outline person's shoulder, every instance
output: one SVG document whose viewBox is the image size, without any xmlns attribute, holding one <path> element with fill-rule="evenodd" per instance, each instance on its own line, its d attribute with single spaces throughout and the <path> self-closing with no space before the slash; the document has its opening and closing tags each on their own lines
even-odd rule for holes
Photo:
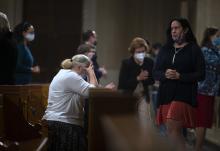
<svg viewBox="0 0 220 151">
<path fill-rule="evenodd" d="M 192 51 L 192 54 L 194 57 L 203 56 L 203 52 L 200 46 L 196 43 L 189 43 L 187 46 L 188 49 L 191 53 Z"/>
<path fill-rule="evenodd" d="M 153 64 L 154 62 L 154 60 L 153 59 L 149 57 L 145 57 L 144 60 L 145 63 L 148 63 Z"/>
<path fill-rule="evenodd" d="M 19 43 L 18 42 L 16 46 L 18 51 L 20 54 L 25 54 L 26 53 L 25 49 L 26 50 L 25 46 L 23 45 L 25 44 Z"/>
<path fill-rule="evenodd" d="M 127 58 L 122 60 L 122 64 L 130 64 L 132 62 L 132 58 L 130 57 L 131 58 Z"/>
<path fill-rule="evenodd" d="M 8 50 L 10 49 L 11 51 L 12 49 L 16 50 L 17 49 L 15 40 L 14 39 L 11 32 L 9 32 L 5 34 L 0 36 L 0 41 L 1 47 L 5 47 L 3 48 Z"/>
<path fill-rule="evenodd" d="M 69 69 L 61 69 L 59 72 L 64 75 L 66 75 L 66 76 L 71 78 L 72 77 L 78 77 L 79 76 L 76 72 Z"/>
<path fill-rule="evenodd" d="M 11 32 L 6 32 L 8 33 L 0 34 L 0 40 L 5 43 L 11 43 L 13 40 L 13 36 Z"/>
<path fill-rule="evenodd" d="M 67 82 L 70 81 L 76 80 L 80 80 L 81 78 L 81 76 L 75 72 L 69 69 L 59 69 L 61 70 L 57 73 L 56 77 L 59 79 L 62 79 Z"/>
<path fill-rule="evenodd" d="M 168 52 L 173 49 L 173 46 L 168 44 L 163 45 L 160 49 L 159 54 L 163 54 Z"/>
<path fill-rule="evenodd" d="M 191 48 L 193 50 L 201 50 L 200 46 L 196 43 L 191 43 L 187 44 L 187 47 Z"/>
</svg>

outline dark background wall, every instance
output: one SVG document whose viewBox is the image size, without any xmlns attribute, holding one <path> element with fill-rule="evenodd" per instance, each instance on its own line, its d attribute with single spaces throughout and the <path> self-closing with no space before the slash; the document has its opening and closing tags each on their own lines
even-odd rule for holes
<svg viewBox="0 0 220 151">
<path fill-rule="evenodd" d="M 29 21 L 34 26 L 36 33 L 36 37 L 35 41 L 31 45 L 31 49 L 36 62 L 36 63 L 40 65 L 41 69 L 41 73 L 33 76 L 33 82 L 50 82 L 55 73 L 59 70 L 61 61 L 66 58 L 73 56 L 77 47 L 80 43 L 81 35 L 82 29 L 81 31 L 82 23 L 82 0 L 70 0 L 66 1 L 56 0 L 35 0 L 37 1 L 29 0 L 24 0 L 23 7 L 23 19 Z"/>
</svg>

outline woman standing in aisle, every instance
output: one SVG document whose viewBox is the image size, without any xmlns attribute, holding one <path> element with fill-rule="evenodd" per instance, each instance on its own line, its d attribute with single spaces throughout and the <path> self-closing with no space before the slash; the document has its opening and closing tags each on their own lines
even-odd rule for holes
<svg viewBox="0 0 220 151">
<path fill-rule="evenodd" d="M 181 151 L 186 150 L 185 145 L 184 138 L 182 134 L 182 128 L 195 128 L 195 109 L 197 104 L 196 100 L 197 92 L 197 82 L 203 80 L 205 76 L 205 64 L 203 55 L 200 48 L 197 44 L 195 37 L 192 31 L 189 23 L 186 19 L 180 18 L 176 18 L 171 21 L 168 28 L 167 33 L 167 43 L 163 46 L 158 55 L 154 71 L 154 75 L 155 79 L 160 81 L 159 92 L 158 90 L 157 113 L 157 124 L 166 124 L 167 129 L 167 133 L 171 140 L 175 142 Z"/>
</svg>

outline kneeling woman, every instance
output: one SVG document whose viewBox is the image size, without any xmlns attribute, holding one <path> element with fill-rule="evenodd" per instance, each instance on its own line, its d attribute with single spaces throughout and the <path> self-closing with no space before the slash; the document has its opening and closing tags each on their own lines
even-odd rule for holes
<svg viewBox="0 0 220 151">
<path fill-rule="evenodd" d="M 48 150 L 53 151 L 69 150 L 80 151 L 84 151 L 87 147 L 84 134 L 82 124 L 83 126 L 83 100 L 85 100 L 80 97 L 88 97 L 89 92 L 89 88 L 97 86 L 97 81 L 91 64 L 90 63 L 90 59 L 84 55 L 77 55 L 70 59 L 65 59 L 61 64 L 62 68 L 53 79 L 50 85 L 49 90 L 48 105 L 44 115 L 43 119 L 47 120 L 48 126 L 48 131 L 49 141 Z M 89 78 L 89 82 L 87 82 L 80 76 L 85 73 Z"/>
</svg>

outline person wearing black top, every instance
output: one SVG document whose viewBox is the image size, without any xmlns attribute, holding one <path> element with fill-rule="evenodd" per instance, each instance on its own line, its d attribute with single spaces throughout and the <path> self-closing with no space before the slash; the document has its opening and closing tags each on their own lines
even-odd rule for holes
<svg viewBox="0 0 220 151">
<path fill-rule="evenodd" d="M 13 35 L 10 30 L 9 22 L 6 15 L 4 13 L 0 12 L 0 48 L 1 52 L 0 59 L 1 70 L 0 79 L 0 85 L 11 85 L 15 84 L 15 74 L 17 58 L 17 52 L 16 43 L 14 39 L 13 40 Z"/>
<path fill-rule="evenodd" d="M 157 104 L 157 120 L 158 124 L 166 124 L 167 128 L 167 133 L 170 138 L 177 144 L 180 150 L 185 150 L 185 144 L 184 139 L 181 132 L 182 128 L 195 128 L 195 108 L 197 104 L 196 98 L 197 94 L 197 82 L 203 80 L 205 76 L 205 66 L 204 57 L 201 50 L 197 44 L 195 37 L 187 20 L 182 18 L 176 18 L 171 21 L 168 28 L 167 33 L 167 43 L 163 46 L 158 55 L 154 70 L 154 78 L 160 81 Z"/>
<path fill-rule="evenodd" d="M 131 57 L 122 61 L 121 67 L 120 69 L 119 78 L 118 89 L 129 93 L 130 92 L 134 92 L 140 83 L 143 87 L 143 95 L 146 96 L 146 101 L 150 101 L 149 100 L 148 86 L 153 84 L 154 82 L 153 77 L 152 79 L 153 60 L 147 57 L 146 58 L 146 53 L 149 49 L 149 47 L 144 39 L 140 38 L 141 37 L 137 37 L 132 40 L 132 41 L 130 45 L 129 50 L 131 54 Z"/>
<path fill-rule="evenodd" d="M 85 45 L 90 45 L 90 46 L 92 50 L 89 55 L 89 57 L 91 60 L 93 64 L 94 71 L 98 81 L 99 82 L 101 78 L 107 76 L 107 71 L 105 67 L 103 66 L 99 66 L 99 65 L 97 61 L 97 55 L 96 51 L 97 41 L 97 35 L 95 31 L 93 30 L 88 30 L 84 32 L 83 31 L 82 38 L 83 44 L 86 44 L 79 47 L 83 46 L 84 47 Z"/>
</svg>

